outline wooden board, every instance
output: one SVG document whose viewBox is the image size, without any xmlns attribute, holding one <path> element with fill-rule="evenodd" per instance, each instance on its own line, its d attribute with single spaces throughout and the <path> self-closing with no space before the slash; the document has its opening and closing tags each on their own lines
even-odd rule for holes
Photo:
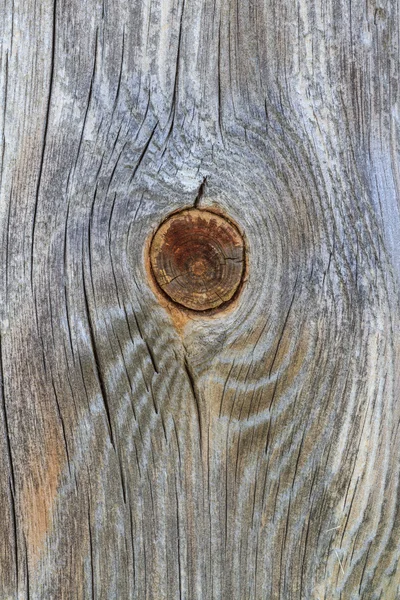
<svg viewBox="0 0 400 600">
<path fill-rule="evenodd" d="M 192 0 L 53 0 L 1 0 L 0 40 L 0 341 L 0 598 L 42 600 L 214 599 L 261 600 L 395 600 L 400 598 L 400 438 L 399 323 L 400 223 L 399 4 L 395 1 L 296 0 Z M 249 269 L 240 295 L 229 309 L 209 315 L 181 313 L 157 295 L 148 275 L 148 240 L 171 211 L 195 206 L 224 213 L 236 223 L 245 236 Z"/>
</svg>

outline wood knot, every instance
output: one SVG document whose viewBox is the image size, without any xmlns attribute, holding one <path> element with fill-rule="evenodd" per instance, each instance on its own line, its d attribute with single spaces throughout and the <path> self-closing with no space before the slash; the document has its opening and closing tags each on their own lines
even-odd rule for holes
<svg viewBox="0 0 400 600">
<path fill-rule="evenodd" d="M 237 227 L 229 220 L 211 211 L 193 208 L 174 213 L 161 224 L 153 237 L 150 248 L 150 261 L 152 272 L 156 282 L 163 292 L 174 302 L 188 309 L 196 311 L 205 311 L 218 308 L 232 300 L 241 287 L 245 269 L 245 249 L 243 239 Z"/>
</svg>

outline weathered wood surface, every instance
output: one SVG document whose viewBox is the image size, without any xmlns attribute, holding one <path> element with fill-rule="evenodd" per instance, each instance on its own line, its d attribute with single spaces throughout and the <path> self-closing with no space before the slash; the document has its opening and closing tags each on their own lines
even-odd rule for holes
<svg viewBox="0 0 400 600">
<path fill-rule="evenodd" d="M 399 163 L 399 6 L 396 0 L 239 0 L 102 0 L 1 0 L 0 324 L 1 328 L 0 599 L 138 599 L 395 600 L 400 598 L 399 383 L 400 170 Z M 229 214 L 245 233 L 249 254 L 248 278 L 236 306 L 220 315 L 185 318 L 161 304 L 147 278 L 148 238 L 171 211 L 193 205 L 205 177 L 200 207 L 214 207 Z"/>
</svg>

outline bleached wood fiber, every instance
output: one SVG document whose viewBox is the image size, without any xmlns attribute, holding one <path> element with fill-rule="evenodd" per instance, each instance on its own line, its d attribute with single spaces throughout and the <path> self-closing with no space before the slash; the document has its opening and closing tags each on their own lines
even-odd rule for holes
<svg viewBox="0 0 400 600">
<path fill-rule="evenodd" d="M 399 421 L 399 80 L 399 5 L 395 1 L 292 0 L 161 0 L 42 0 L 1 0 L 0 316 L 1 320 L 0 599 L 129 600 L 133 599 L 394 600 L 400 598 Z M 192 206 L 206 177 L 199 206 L 225 211 L 245 233 L 249 257 L 247 281 L 234 308 L 218 315 L 179 320 L 157 299 L 146 273 L 146 247 L 158 224 L 174 210 Z"/>
</svg>

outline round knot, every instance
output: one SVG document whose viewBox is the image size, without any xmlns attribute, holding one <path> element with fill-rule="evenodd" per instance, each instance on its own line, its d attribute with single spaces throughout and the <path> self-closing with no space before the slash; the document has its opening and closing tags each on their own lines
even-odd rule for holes
<svg viewBox="0 0 400 600">
<path fill-rule="evenodd" d="M 174 214 L 164 221 L 156 232 L 151 243 L 150 254 L 151 267 L 157 284 L 170 299 L 186 308 L 197 311 L 204 311 L 217 308 L 231 300 L 239 288 L 244 273 L 245 259 L 244 241 L 237 227 L 231 222 L 219 215 L 210 211 L 192 208 Z"/>
</svg>

